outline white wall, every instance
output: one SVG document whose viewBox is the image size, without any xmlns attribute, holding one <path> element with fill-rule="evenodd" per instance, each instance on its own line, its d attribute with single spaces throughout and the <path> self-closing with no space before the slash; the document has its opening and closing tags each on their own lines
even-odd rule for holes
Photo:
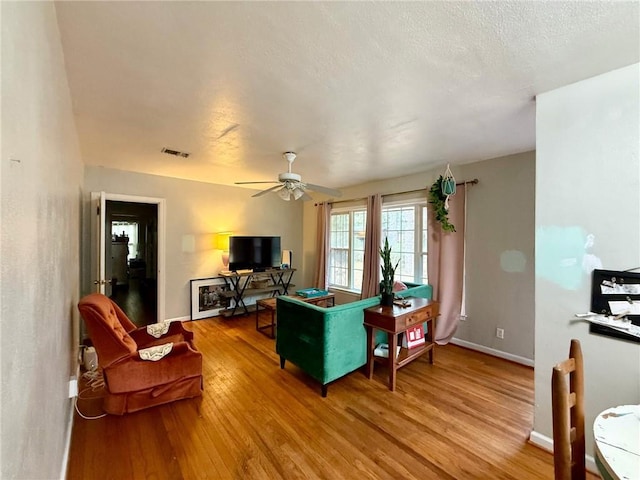
<svg viewBox="0 0 640 480">
<path fill-rule="evenodd" d="M 581 340 L 585 364 L 585 399 L 588 454 L 593 454 L 592 424 L 598 413 L 610 406 L 640 402 L 640 345 L 589 333 L 587 324 L 573 321 L 575 313 L 589 311 L 591 278 L 581 267 L 585 253 L 599 257 L 605 269 L 622 270 L 640 266 L 640 237 L 639 86 L 640 80 L 638 64 L 539 95 L 537 100 L 536 261 L 535 328 L 535 433 L 552 437 L 550 384 L 552 365 L 567 357 L 571 338 Z M 586 251 L 584 247 L 588 233 L 594 236 L 594 246 Z"/>
<path fill-rule="evenodd" d="M 2 73 L 1 226 L 1 387 L 2 439 L 0 477 L 27 479 L 59 478 L 63 466 L 73 404 L 68 397 L 69 376 L 75 372 L 78 323 L 80 202 L 82 167 L 57 24 L 54 3 L 2 2 Z"/>
<path fill-rule="evenodd" d="M 457 338 L 476 348 L 492 349 L 498 354 L 519 360 L 533 361 L 534 331 L 534 218 L 535 152 L 524 153 L 452 167 L 453 173 L 458 181 L 479 178 L 479 183 L 468 188 L 467 217 L 467 321 L 461 323 L 456 334 Z M 356 186 L 343 190 L 343 199 L 360 198 L 376 192 L 386 194 L 425 188 L 445 171 L 443 166 L 424 173 Z M 306 202 L 304 213 L 304 254 L 306 283 L 312 283 L 316 254 L 315 240 L 316 224 L 316 208 L 313 202 Z M 497 325 L 505 329 L 505 340 L 499 340 L 494 336 Z M 350 299 L 342 297 L 338 303 Z"/>
<path fill-rule="evenodd" d="M 214 248 L 215 232 L 230 231 L 237 235 L 272 235 L 281 237 L 281 248 L 293 251 L 293 267 L 299 269 L 294 275 L 293 282 L 296 286 L 304 275 L 297 253 L 302 250 L 302 202 L 285 202 L 273 193 L 253 199 L 254 190 L 123 171 L 97 167 L 85 167 L 85 225 L 90 225 L 89 215 L 93 213 L 89 206 L 90 192 L 95 191 L 166 199 L 166 264 L 165 287 L 166 297 L 165 310 L 167 319 L 190 316 L 190 279 L 216 276 L 223 268 L 220 251 Z M 83 262 L 83 294 L 93 289 L 90 271 L 90 227 L 83 230 L 83 254 L 87 260 Z"/>
</svg>

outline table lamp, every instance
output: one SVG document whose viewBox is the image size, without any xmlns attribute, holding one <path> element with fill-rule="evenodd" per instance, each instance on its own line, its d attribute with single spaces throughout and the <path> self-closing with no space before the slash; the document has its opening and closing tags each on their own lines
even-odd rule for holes
<svg viewBox="0 0 640 480">
<path fill-rule="evenodd" d="M 215 242 L 216 244 L 216 249 L 221 250 L 222 252 L 222 262 L 225 268 L 225 270 L 229 265 L 229 238 L 232 234 L 232 232 L 221 232 L 216 234 Z"/>
</svg>

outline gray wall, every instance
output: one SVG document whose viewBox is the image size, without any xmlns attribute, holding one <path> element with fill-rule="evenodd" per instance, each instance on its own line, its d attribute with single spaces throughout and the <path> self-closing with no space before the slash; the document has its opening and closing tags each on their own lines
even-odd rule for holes
<svg viewBox="0 0 640 480">
<path fill-rule="evenodd" d="M 281 246 L 294 252 L 294 268 L 301 268 L 296 255 L 302 248 L 302 206 L 300 202 L 284 202 L 275 193 L 252 199 L 253 190 L 116 170 L 98 167 L 85 167 L 84 223 L 90 226 L 90 192 L 104 191 L 109 193 L 161 198 L 166 199 L 166 263 L 165 290 L 166 294 L 165 313 L 166 319 L 186 317 L 190 315 L 190 279 L 216 276 L 223 267 L 220 252 L 214 248 L 215 232 L 230 231 L 237 235 L 272 235 L 281 237 Z M 90 269 L 91 261 L 91 228 L 85 228 L 83 232 L 83 254 L 88 261 L 83 262 L 83 293 L 90 292 L 93 287 Z M 298 284 L 298 279 L 304 275 L 301 270 L 294 275 L 293 283 Z"/>
<path fill-rule="evenodd" d="M 464 179 L 478 178 L 480 183 L 469 188 L 469 201 L 467 207 L 466 301 L 468 319 L 461 323 L 455 335 L 457 339 L 518 357 L 513 359 L 532 365 L 534 357 L 534 259 L 535 151 L 466 165 L 462 169 Z M 504 328 L 504 339 L 497 339 L 496 327 Z"/>
<path fill-rule="evenodd" d="M 460 323 L 455 337 L 472 347 L 493 352 L 526 363 L 533 363 L 534 333 L 534 227 L 535 152 L 524 153 L 452 167 L 453 173 L 458 181 L 479 178 L 479 184 L 468 188 L 467 217 L 467 321 Z M 343 199 L 355 199 L 374 193 L 390 194 L 417 189 L 426 188 L 445 170 L 444 166 L 424 173 L 360 185 L 343 190 Z M 315 235 L 316 229 L 316 208 L 312 202 L 306 202 L 304 213 L 304 254 L 306 283 L 311 284 L 316 257 Z M 495 336 L 497 325 L 505 329 L 505 340 L 498 340 Z M 357 298 L 340 294 L 339 304 Z"/>
<path fill-rule="evenodd" d="M 581 340 L 585 364 L 585 394 L 587 453 L 593 455 L 593 438 L 591 426 L 598 413 L 610 406 L 640 403 L 640 345 L 589 333 L 587 323 L 575 322 L 574 313 L 589 311 L 591 278 L 582 261 L 593 264 L 594 256 L 600 259 L 605 269 L 622 270 L 640 266 L 640 188 L 639 135 L 640 127 L 639 68 L 637 64 L 540 95 L 537 100 L 537 140 L 535 349 L 535 433 L 552 437 L 550 382 L 552 365 L 568 356 L 570 338 Z M 594 235 L 594 246 L 585 248 L 588 234 Z"/>
<path fill-rule="evenodd" d="M 75 374 L 78 321 L 80 200 L 83 170 L 73 117 L 54 5 L 48 2 L 2 2 L 2 69 L 1 226 L 0 261 L 1 337 L 1 478 L 46 479 L 60 478 L 73 409 L 68 394 L 69 376 Z"/>
</svg>

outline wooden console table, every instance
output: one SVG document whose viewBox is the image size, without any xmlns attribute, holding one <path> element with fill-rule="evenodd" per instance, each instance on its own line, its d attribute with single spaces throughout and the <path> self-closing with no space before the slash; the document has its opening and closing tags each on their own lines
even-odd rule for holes
<svg viewBox="0 0 640 480">
<path fill-rule="evenodd" d="M 242 309 L 239 313 L 246 314 L 253 309 L 253 304 L 251 309 L 244 303 L 244 296 L 257 295 L 263 293 L 268 293 L 272 296 L 281 295 L 286 295 L 291 284 L 292 277 L 296 269 L 273 269 L 260 272 L 228 273 L 221 273 L 220 275 L 225 281 L 229 287 L 228 295 L 233 301 L 233 306 L 221 312 L 221 315 L 228 317 L 235 315 L 237 310 Z M 260 288 L 251 288 L 252 281 L 266 280 L 268 284 Z"/>
<path fill-rule="evenodd" d="M 425 353 L 429 352 L 429 362 L 433 365 L 434 357 L 434 336 L 436 324 L 436 318 L 439 312 L 439 305 L 436 301 L 415 297 L 406 298 L 411 303 L 409 307 L 391 306 L 377 306 L 364 309 L 364 323 L 367 333 L 367 356 L 366 373 L 369 379 L 373 378 L 374 365 L 375 361 L 387 363 L 389 371 L 389 389 L 394 391 L 396 384 L 396 370 Z M 413 327 L 427 322 L 428 329 L 425 333 L 425 345 L 409 349 L 402 347 L 397 357 L 395 353 L 398 345 L 398 335 Z M 375 344 L 375 329 L 381 330 L 387 333 L 389 349 L 389 354 L 388 358 L 374 356 Z"/>
</svg>

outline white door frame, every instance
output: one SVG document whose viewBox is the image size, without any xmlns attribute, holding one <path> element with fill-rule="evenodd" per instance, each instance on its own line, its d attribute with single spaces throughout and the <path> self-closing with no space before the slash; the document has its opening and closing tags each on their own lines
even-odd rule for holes
<svg viewBox="0 0 640 480">
<path fill-rule="evenodd" d="M 92 215 L 95 220 L 92 230 L 97 237 L 95 244 L 97 248 L 97 255 L 93 255 L 93 261 L 96 265 L 95 271 L 99 276 L 94 282 L 101 293 L 105 293 L 106 280 L 106 261 L 105 256 L 106 246 L 105 242 L 106 234 L 105 227 L 106 201 L 114 201 L 157 205 L 158 234 L 157 257 L 157 269 L 156 273 L 157 283 L 157 318 L 159 322 L 165 321 L 165 258 L 166 212 L 165 198 L 146 197 L 102 192 L 91 192 L 92 208 L 96 208 L 96 215 Z"/>
</svg>

